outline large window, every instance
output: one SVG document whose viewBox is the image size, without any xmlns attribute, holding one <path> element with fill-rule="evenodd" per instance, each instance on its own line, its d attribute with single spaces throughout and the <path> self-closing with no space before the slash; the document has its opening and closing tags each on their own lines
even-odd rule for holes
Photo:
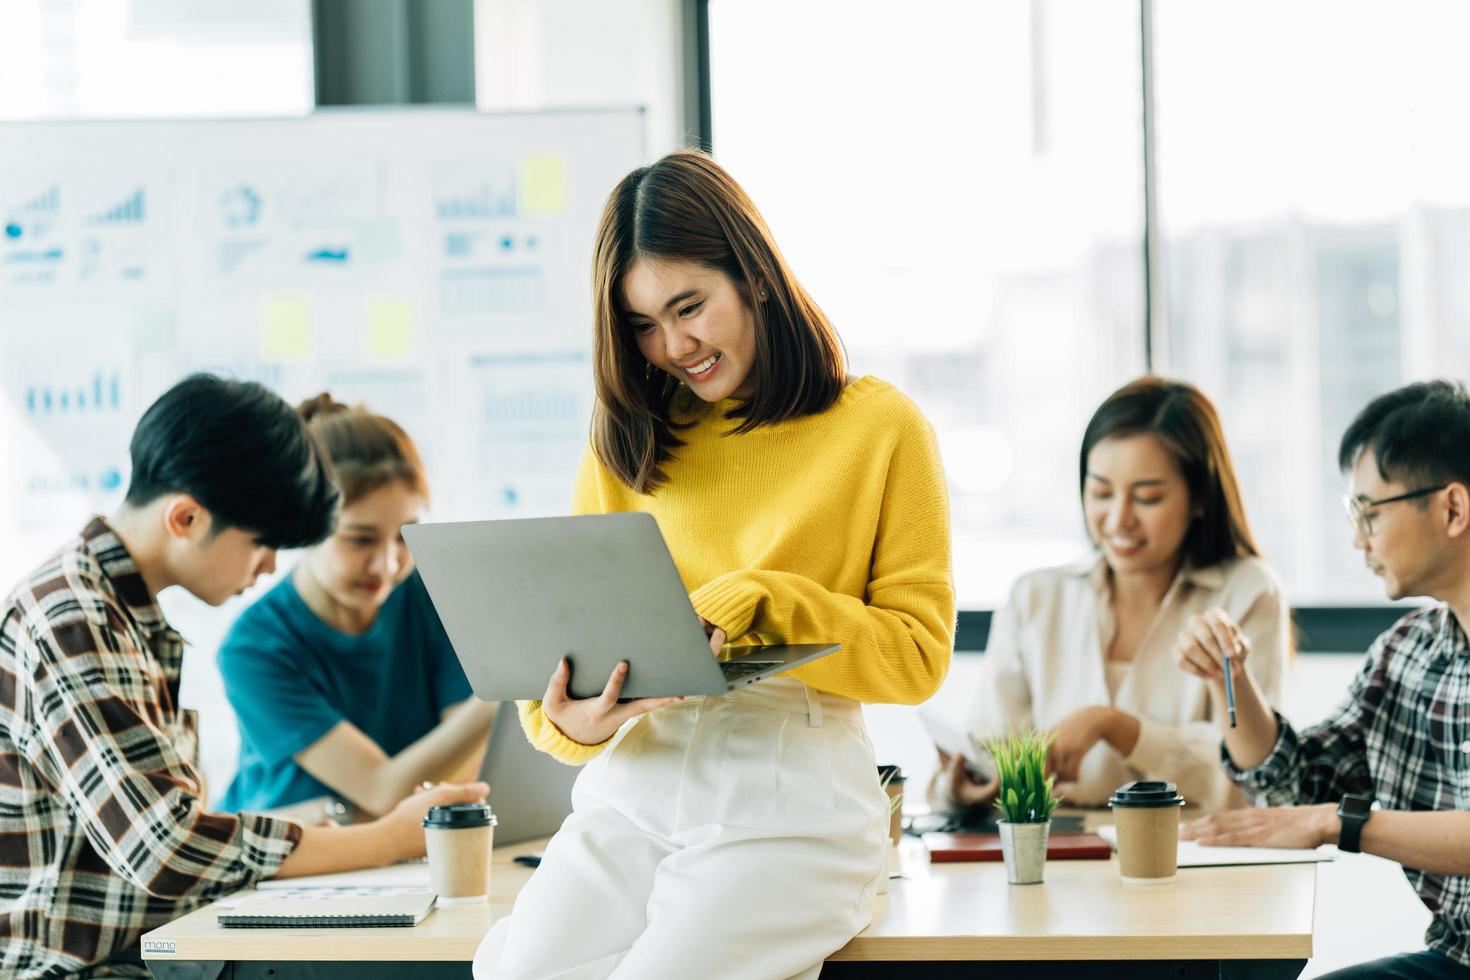
<svg viewBox="0 0 1470 980">
<path fill-rule="evenodd" d="M 299 115 L 311 111 L 314 97 L 310 0 L 4 0 L 0 21 L 0 120 Z"/>
<path fill-rule="evenodd" d="M 820 0 L 708 0 L 714 149 L 762 206 L 796 271 L 839 324 L 857 370 L 889 377 L 918 400 L 939 431 L 954 502 L 956 573 L 961 609 L 993 608 L 1018 573 L 1078 554 L 1085 545 L 1076 506 L 1076 445 L 1097 401 L 1146 366 L 1145 271 L 1158 285 L 1151 369 L 1196 382 L 1220 407 L 1257 536 L 1297 605 L 1382 603 L 1381 585 L 1361 567 L 1342 516 L 1335 445 L 1349 419 L 1373 396 L 1416 377 L 1465 377 L 1470 366 L 1470 287 L 1459 263 L 1470 258 L 1470 132 L 1460 123 L 1470 67 L 1458 48 L 1470 29 L 1470 8 L 1457 1 L 1268 3 L 1264 0 L 1001 0 L 980 4 L 931 0 L 901 5 Z M 1141 64 L 1152 59 L 1152 188 L 1160 232 L 1144 249 L 1145 118 Z M 1145 3 L 1153 16 L 1146 41 L 1139 16 Z"/>
<path fill-rule="evenodd" d="M 1131 0 L 967 3 L 923 0 L 902 4 L 832 0 L 710 0 L 709 19 L 713 138 L 718 156 L 753 195 L 796 273 L 838 326 L 856 372 L 884 376 L 916 399 L 938 431 L 951 486 L 957 586 L 962 608 L 990 607 L 1003 600 L 1013 578 L 1029 567 L 1068 560 L 1086 550 L 1077 496 L 1076 449 L 1090 411 L 1113 387 L 1142 370 L 1142 170 L 1137 142 L 1141 97 L 1137 4 Z"/>
<path fill-rule="evenodd" d="M 1285 576 L 1295 603 L 1381 602 L 1381 585 L 1355 556 L 1338 500 L 1345 486 L 1335 461 L 1337 440 L 1352 417 L 1370 398 L 1408 380 L 1443 375 L 1464 378 L 1470 363 L 1470 296 L 1463 262 L 1470 259 L 1470 133 L 1462 123 L 1470 70 L 1459 43 L 1470 31 L 1470 7 L 1453 0 L 1396 4 L 1303 0 L 1291 2 L 1157 2 L 1155 30 L 1159 197 L 1169 321 L 1163 368 L 1198 382 L 1220 405 L 1261 545 Z"/>
</svg>

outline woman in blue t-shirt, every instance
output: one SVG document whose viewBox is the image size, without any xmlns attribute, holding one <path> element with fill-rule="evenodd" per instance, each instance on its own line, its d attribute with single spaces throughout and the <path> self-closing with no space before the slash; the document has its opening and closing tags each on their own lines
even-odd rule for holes
<svg viewBox="0 0 1470 980">
<path fill-rule="evenodd" d="M 324 394 L 301 405 L 300 412 L 332 464 L 344 501 L 335 534 L 309 549 L 291 574 L 238 617 L 220 649 L 219 664 L 228 697 L 236 713 L 241 740 L 238 771 L 220 804 L 225 811 L 276 809 L 334 797 L 372 815 L 385 813 L 423 781 L 473 779 L 484 751 L 496 705 L 475 700 L 401 537 L 401 526 L 417 522 L 430 494 L 415 445 L 396 423 L 358 407 L 347 408 Z"/>
</svg>

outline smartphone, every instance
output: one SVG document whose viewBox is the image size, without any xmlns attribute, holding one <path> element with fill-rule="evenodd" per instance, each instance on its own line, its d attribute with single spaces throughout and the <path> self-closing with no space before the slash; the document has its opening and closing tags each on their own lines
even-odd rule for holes
<svg viewBox="0 0 1470 980">
<path fill-rule="evenodd" d="M 994 774 L 990 769 L 989 754 L 966 732 L 946 719 L 933 712 L 920 709 L 919 713 L 924 726 L 937 748 L 950 756 L 961 754 L 966 758 L 966 770 L 972 780 L 978 783 L 986 783 L 994 780 Z"/>
</svg>

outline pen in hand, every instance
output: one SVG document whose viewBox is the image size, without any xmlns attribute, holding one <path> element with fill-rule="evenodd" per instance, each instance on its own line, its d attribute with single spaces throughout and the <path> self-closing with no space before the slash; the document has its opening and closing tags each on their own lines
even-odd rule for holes
<svg viewBox="0 0 1470 980">
<path fill-rule="evenodd" d="M 1229 720 L 1229 724 L 1232 729 L 1237 727 L 1236 706 L 1232 672 L 1232 659 L 1228 649 L 1223 655 L 1226 704 Z"/>
</svg>

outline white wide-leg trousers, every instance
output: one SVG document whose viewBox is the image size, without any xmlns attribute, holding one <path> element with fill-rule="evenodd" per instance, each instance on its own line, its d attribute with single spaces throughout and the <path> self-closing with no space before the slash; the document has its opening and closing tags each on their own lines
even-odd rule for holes
<svg viewBox="0 0 1470 980">
<path fill-rule="evenodd" d="M 888 802 L 876 778 L 873 754 L 857 702 L 813 691 L 794 679 L 776 677 L 722 697 L 693 698 L 637 719 L 579 777 L 573 792 L 574 811 L 548 845 L 542 863 L 518 897 L 512 916 L 497 922 L 476 954 L 475 980 L 590 980 L 610 977 L 643 980 L 774 980 L 817 976 L 823 960 L 867 925 L 886 846 Z"/>
</svg>

